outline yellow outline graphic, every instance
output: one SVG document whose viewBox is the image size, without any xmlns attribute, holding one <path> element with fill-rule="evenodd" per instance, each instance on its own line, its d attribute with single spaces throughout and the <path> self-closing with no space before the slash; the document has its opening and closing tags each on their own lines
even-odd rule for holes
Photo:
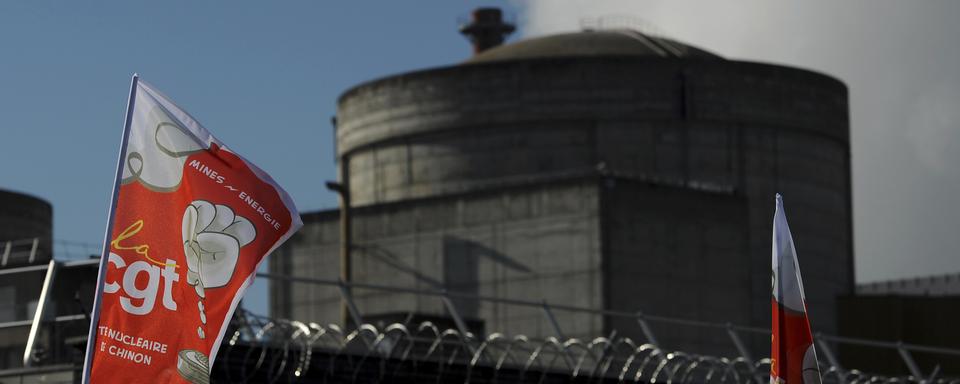
<svg viewBox="0 0 960 384">
<path fill-rule="evenodd" d="M 149 256 L 149 245 L 125 246 L 120 245 L 120 242 L 136 235 L 144 227 L 144 221 L 140 219 L 129 226 L 122 232 L 110 243 L 112 247 L 118 250 L 133 250 L 134 252 L 143 256 L 150 262 L 159 266 L 179 268 L 179 264 L 173 263 L 168 264 L 154 259 Z"/>
</svg>

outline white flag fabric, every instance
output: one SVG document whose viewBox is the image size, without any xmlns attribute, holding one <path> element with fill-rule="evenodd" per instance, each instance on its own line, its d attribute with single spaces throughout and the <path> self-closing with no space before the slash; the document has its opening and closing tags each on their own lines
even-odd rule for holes
<svg viewBox="0 0 960 384">
<path fill-rule="evenodd" d="M 776 194 L 776 206 L 773 224 L 772 271 L 772 308 L 771 371 L 770 380 L 771 384 L 785 383 L 790 384 L 820 384 L 820 374 L 811 331 L 807 314 L 800 270 L 792 237 L 785 214 L 781 194 Z"/>
</svg>

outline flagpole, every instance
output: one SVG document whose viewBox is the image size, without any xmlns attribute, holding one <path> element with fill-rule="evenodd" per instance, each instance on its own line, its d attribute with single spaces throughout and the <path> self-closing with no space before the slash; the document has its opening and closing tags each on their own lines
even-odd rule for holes
<svg viewBox="0 0 960 384">
<path fill-rule="evenodd" d="M 93 306 L 91 312 L 89 329 L 83 368 L 82 383 L 88 384 L 90 379 L 90 372 L 98 327 L 106 268 L 110 249 L 109 245 L 113 228 L 115 211 L 117 204 L 124 162 L 124 156 L 129 137 L 139 76 L 135 72 L 132 76 L 121 142 L 119 149 L 116 171 L 113 185 L 111 202 L 108 214 L 106 230 L 104 235 Z"/>
</svg>

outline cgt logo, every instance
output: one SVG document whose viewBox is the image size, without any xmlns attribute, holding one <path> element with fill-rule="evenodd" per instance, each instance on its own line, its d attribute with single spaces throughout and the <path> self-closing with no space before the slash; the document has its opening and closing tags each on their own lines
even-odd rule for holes
<svg viewBox="0 0 960 384">
<path fill-rule="evenodd" d="M 124 311 L 134 315 L 145 315 L 151 313 L 161 292 L 161 282 L 163 286 L 161 303 L 165 308 L 172 311 L 177 311 L 177 304 L 172 297 L 172 284 L 180 279 L 176 271 L 178 266 L 174 260 L 168 259 L 163 263 L 149 257 L 149 245 L 125 246 L 120 243 L 131 237 L 140 231 L 144 225 L 142 220 L 138 220 L 126 229 L 115 239 L 111 243 L 112 248 L 119 250 L 131 250 L 140 255 L 144 256 L 147 260 L 138 260 L 128 265 L 125 259 L 113 252 L 109 253 L 108 263 L 116 270 L 123 271 L 121 281 L 104 281 L 104 294 L 121 294 L 120 303 Z M 141 302 L 136 305 L 135 300 Z"/>
<path fill-rule="evenodd" d="M 173 260 L 167 259 L 167 263 L 163 269 L 145 261 L 137 261 L 127 265 L 123 258 L 111 251 L 108 262 L 117 270 L 124 270 L 121 284 L 115 281 L 109 282 L 105 281 L 104 292 L 110 294 L 114 294 L 123 290 L 120 299 L 121 307 L 127 312 L 134 315 L 145 315 L 151 313 L 159 293 L 161 280 L 163 284 L 162 306 L 172 311 L 177 311 L 177 303 L 173 300 L 171 292 L 173 283 L 180 279 L 175 270 L 176 264 Z M 137 280 L 141 274 L 146 274 L 146 285 L 142 288 L 137 286 Z M 143 301 L 138 305 L 134 304 L 134 299 Z"/>
</svg>

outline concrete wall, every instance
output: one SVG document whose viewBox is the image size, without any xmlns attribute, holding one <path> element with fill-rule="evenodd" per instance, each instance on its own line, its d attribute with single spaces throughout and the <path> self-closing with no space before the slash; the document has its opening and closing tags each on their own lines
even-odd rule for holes
<svg viewBox="0 0 960 384">
<path fill-rule="evenodd" d="M 576 121 L 556 121 L 548 123 L 519 123 L 512 125 L 501 125 L 494 128 L 479 126 L 457 132 L 439 132 L 426 136 L 382 143 L 368 149 L 355 152 L 349 156 L 350 183 L 353 187 L 352 196 L 356 205 L 391 202 L 412 198 L 467 192 L 482 188 L 496 188 L 539 176 L 543 177 L 558 172 L 591 170 L 597 162 L 592 137 L 593 130 Z"/>
<path fill-rule="evenodd" d="M 709 193 L 729 194 L 741 200 L 743 211 L 730 220 L 744 220 L 737 228 L 739 241 L 743 241 L 742 257 L 730 259 L 739 269 L 751 271 L 750 287 L 738 301 L 754 304 L 744 309 L 749 317 L 737 316 L 725 321 L 736 321 L 763 327 L 769 326 L 771 231 L 775 192 L 784 194 L 786 210 L 798 251 L 812 323 L 815 331 L 837 332 L 837 296 L 852 294 L 853 278 L 851 220 L 849 178 L 849 159 L 846 144 L 830 137 L 807 135 L 803 131 L 772 126 L 695 120 L 667 122 L 624 121 L 599 123 L 597 136 L 606 149 L 601 158 L 612 175 L 672 187 L 663 192 L 687 196 L 690 190 L 704 191 L 701 203 L 690 201 L 684 204 L 697 205 L 716 202 Z M 635 221 L 647 220 L 645 210 L 633 208 L 628 199 L 614 199 L 612 203 L 619 206 L 616 213 L 628 215 Z M 713 209 L 704 209 L 700 216 L 682 216 L 691 223 L 709 219 Z M 675 215 L 683 215 L 683 205 L 672 207 Z M 692 308 L 686 317 L 698 317 L 696 309 Z M 723 211 L 722 204 L 714 208 Z"/>
<path fill-rule="evenodd" d="M 358 279 L 381 280 L 421 286 L 440 285 L 506 296 L 518 294 L 537 299 L 570 296 L 569 287 L 599 286 L 605 278 L 609 294 L 604 301 L 577 301 L 622 310 L 653 306 L 680 317 L 704 318 L 763 326 L 769 325 L 770 236 L 775 192 L 783 193 L 800 260 L 814 330 L 836 332 L 836 297 L 853 291 L 849 132 L 846 88 L 840 81 L 817 73 L 787 67 L 722 60 L 655 59 L 647 57 L 566 57 L 453 66 L 388 77 L 354 87 L 343 95 L 338 104 L 337 156 L 348 165 L 353 203 L 361 210 L 355 235 L 367 245 L 355 266 Z M 657 192 L 649 197 L 666 205 L 657 206 L 628 195 L 600 197 L 604 225 L 597 246 L 611 264 L 645 272 L 650 281 L 674 288 L 695 280 L 685 297 L 632 296 L 631 280 L 610 269 L 598 273 L 594 254 L 576 251 L 586 237 L 548 236 L 553 233 L 585 233 L 598 230 L 547 210 L 523 220 L 511 216 L 513 187 L 519 183 L 541 185 L 539 194 L 565 193 L 548 185 L 554 180 L 601 176 L 668 188 L 678 201 Z M 736 302 L 728 308 L 709 307 L 718 294 L 703 276 L 686 274 L 712 269 L 718 259 L 736 276 L 723 297 Z M 363 303 L 372 311 L 439 311 L 437 304 L 371 295 Z M 597 282 L 567 284 L 568 278 L 529 277 L 507 267 L 494 267 L 484 254 L 510 256 L 543 276 L 589 276 Z M 336 276 L 336 265 L 327 261 L 303 260 L 292 266 L 291 272 L 315 270 L 317 276 Z M 667 246 L 659 238 L 643 241 L 645 228 L 630 223 L 646 223 L 677 239 L 692 236 L 698 241 Z M 461 303 L 467 313 L 490 319 L 506 319 L 499 309 Z M 530 333 L 532 325 L 495 320 L 485 328 Z M 543 249 L 554 250 L 553 258 L 564 260 L 564 271 L 536 261 Z M 303 246 L 335 255 L 336 243 L 304 239 Z M 676 260 L 650 269 L 629 261 Z M 677 342 L 707 343 L 703 337 L 684 338 L 677 334 Z M 429 277 L 398 273 L 394 263 Z M 292 296 L 282 300 L 316 301 L 318 296 Z M 716 232 L 723 232 L 730 248 L 719 247 Z M 308 230 L 336 236 L 336 228 Z M 700 252 L 714 252 L 718 257 L 706 260 Z M 669 298 L 691 304 L 655 302 Z M 489 201 L 468 196 L 502 196 Z"/>
<path fill-rule="evenodd" d="M 354 281 L 426 289 L 457 291 L 487 296 L 550 302 L 593 308 L 602 308 L 597 188 L 593 181 L 577 181 L 530 186 L 517 186 L 494 192 L 406 202 L 356 209 L 354 221 Z M 305 216 L 305 227 L 271 258 L 271 270 L 294 275 L 335 279 L 339 272 L 337 228 L 339 224 L 333 211 Z M 325 323 L 338 321 L 339 297 L 334 289 L 306 285 L 273 282 L 273 315 Z M 485 320 L 485 329 L 541 337 L 554 335 L 541 309 L 460 299 L 453 302 L 464 317 Z M 445 315 L 441 300 L 428 297 L 358 289 L 354 291 L 360 311 L 369 316 L 403 313 Z M 604 330 L 600 316 L 558 312 L 558 322 L 569 336 L 593 337 Z"/>
<path fill-rule="evenodd" d="M 560 58 L 455 66 L 395 76 L 364 84 L 345 93 L 338 104 L 338 156 L 350 158 L 353 203 L 360 205 L 467 191 L 497 185 L 502 179 L 594 168 L 600 159 L 617 164 L 620 171 L 681 178 L 684 172 L 713 173 L 709 165 L 689 157 L 690 163 L 658 164 L 657 151 L 636 151 L 630 138 L 618 135 L 646 126 L 653 126 L 670 139 L 657 144 L 696 153 L 698 147 L 685 136 L 688 129 L 702 128 L 722 131 L 737 128 L 796 132 L 801 139 L 791 143 L 813 150 L 825 143 L 847 148 L 848 136 L 846 90 L 842 83 L 826 76 L 793 68 L 722 60 L 710 61 L 614 57 L 610 58 Z"/>
<path fill-rule="evenodd" d="M 960 342 L 960 329 L 955 324 L 960 315 L 960 295 L 936 296 L 886 295 L 869 295 L 865 296 L 846 296 L 839 300 L 840 334 L 851 337 L 907 343 L 956 349 Z M 840 344 L 837 351 L 842 364 L 847 367 L 856 367 L 865 371 L 889 375 L 910 375 L 907 367 L 896 349 L 869 347 L 846 344 Z M 939 366 L 939 377 L 955 377 L 960 374 L 960 356 L 933 353 L 911 352 L 922 373 L 929 375 Z"/>
<path fill-rule="evenodd" d="M 269 272 L 283 275 L 335 280 L 339 279 L 339 228 L 338 211 L 322 211 L 302 214 L 304 226 L 280 247 L 268 256 Z M 270 314 L 275 317 L 317 322 L 323 324 L 340 323 L 339 304 L 340 297 L 337 288 L 322 285 L 293 283 L 277 280 L 270 280 Z"/>
<path fill-rule="evenodd" d="M 757 306 L 769 309 L 769 297 L 762 301 L 750 300 L 753 276 L 766 272 L 770 267 L 763 265 L 751 265 L 747 247 L 748 240 L 744 229 L 747 224 L 747 201 L 743 197 L 726 194 L 652 185 L 624 180 L 615 180 L 604 189 L 604 216 L 603 227 L 606 244 L 609 307 L 624 311 L 641 311 L 647 314 L 719 323 L 751 323 L 751 308 Z M 663 347 L 722 356 L 736 356 L 736 351 L 725 331 L 651 322 L 650 327 Z M 635 319 L 613 317 L 609 327 L 638 340 L 645 340 Z"/>
</svg>

